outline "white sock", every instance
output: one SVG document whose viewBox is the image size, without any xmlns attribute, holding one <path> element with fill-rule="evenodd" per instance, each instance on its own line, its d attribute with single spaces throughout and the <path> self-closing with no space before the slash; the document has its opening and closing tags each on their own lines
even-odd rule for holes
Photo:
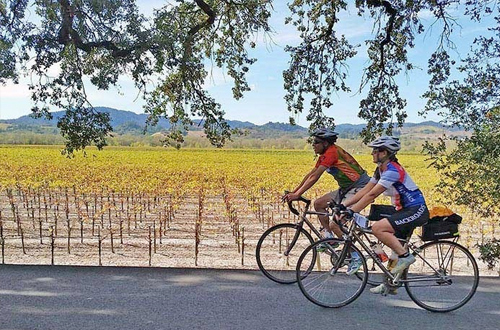
<svg viewBox="0 0 500 330">
<path fill-rule="evenodd" d="M 326 230 L 323 234 L 324 238 L 332 238 L 334 237 L 332 233 L 327 231 Z"/>
</svg>

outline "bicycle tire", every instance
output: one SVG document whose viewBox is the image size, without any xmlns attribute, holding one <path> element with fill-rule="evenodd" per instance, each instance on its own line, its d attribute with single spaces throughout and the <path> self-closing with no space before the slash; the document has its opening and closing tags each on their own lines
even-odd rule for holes
<svg viewBox="0 0 500 330">
<path fill-rule="evenodd" d="M 412 300 L 419 306 L 427 310 L 434 312 L 447 312 L 455 310 L 463 306 L 472 298 L 476 291 L 479 283 L 479 273 L 477 264 L 471 253 L 464 247 L 456 242 L 441 240 L 427 243 L 421 246 L 418 253 L 423 259 L 416 255 L 417 261 L 406 270 L 403 276 L 406 291 Z"/>
<path fill-rule="evenodd" d="M 300 290 L 308 300 L 319 306 L 330 308 L 337 308 L 345 306 L 357 299 L 366 286 L 368 277 L 365 258 L 361 256 L 362 265 L 359 271 L 363 273 L 361 279 L 353 275 L 350 276 L 346 274 L 350 259 L 346 251 L 348 250 L 357 252 L 360 257 L 362 254 L 358 248 L 353 245 L 346 246 L 344 240 L 334 239 L 325 239 L 316 242 L 304 250 L 297 263 L 297 279 Z M 318 244 L 334 244 L 338 243 L 340 246 L 330 253 L 326 252 L 316 252 Z M 339 258 L 332 258 L 340 248 L 341 252 Z"/>
<path fill-rule="evenodd" d="M 262 273 L 271 280 L 281 284 L 291 284 L 296 282 L 296 276 L 295 272 L 298 259 L 305 248 L 315 242 L 310 233 L 296 224 L 286 223 L 282 223 L 274 226 L 265 231 L 258 241 L 256 248 L 256 260 L 259 268 Z M 299 236 L 288 256 L 283 255 L 298 229 L 300 228 L 300 232 Z"/>
</svg>

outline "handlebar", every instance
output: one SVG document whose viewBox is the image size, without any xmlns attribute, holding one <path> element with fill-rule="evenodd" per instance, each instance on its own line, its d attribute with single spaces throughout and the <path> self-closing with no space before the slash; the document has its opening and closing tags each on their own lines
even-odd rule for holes
<svg viewBox="0 0 500 330">
<path fill-rule="evenodd" d="M 328 206 L 332 211 L 333 221 L 339 226 L 343 233 L 348 234 L 349 230 L 345 226 L 345 221 L 338 220 L 335 215 L 344 215 L 348 216 L 343 218 L 349 221 L 355 218 L 351 210 L 347 210 L 342 204 L 329 203 Z M 311 200 L 307 199 L 301 196 L 296 201 L 305 203 L 305 211 L 306 213 L 311 203 Z M 287 205 L 292 213 L 300 217 L 299 211 L 293 206 L 293 201 L 287 201 Z M 285 191 L 285 195 L 289 193 L 288 191 Z"/>
<path fill-rule="evenodd" d="M 298 210 L 292 205 L 293 201 L 287 201 L 287 204 L 289 208 L 292 213 L 298 216 L 300 216 L 300 214 Z M 306 205 L 306 211 L 309 207 L 311 202 L 311 200 L 307 199 L 302 196 L 301 195 L 297 201 L 304 202 Z M 289 193 L 289 191 L 285 191 L 285 195 Z"/>
<path fill-rule="evenodd" d="M 369 228 L 369 220 L 364 216 L 360 214 L 349 209 L 347 209 L 343 206 L 336 205 L 331 207 L 334 214 L 341 215 L 339 216 L 346 215 L 343 217 L 344 221 L 340 220 L 334 215 L 333 220 L 340 228 L 344 234 L 349 234 L 350 230 L 351 230 L 355 227 L 360 227 L 358 228 L 364 229 Z M 345 225 L 346 221 L 350 221 L 352 222 L 348 229 Z"/>
</svg>

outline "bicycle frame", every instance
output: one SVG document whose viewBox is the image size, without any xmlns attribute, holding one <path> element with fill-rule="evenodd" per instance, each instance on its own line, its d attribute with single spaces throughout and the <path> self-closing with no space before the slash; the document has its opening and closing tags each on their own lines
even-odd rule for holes
<svg viewBox="0 0 500 330">
<path fill-rule="evenodd" d="M 298 228 L 288 248 L 283 255 L 288 256 L 291 250 L 294 246 L 300 234 L 300 231 L 303 227 L 305 222 L 316 236 L 320 239 L 322 239 L 321 233 L 316 228 L 307 218 L 307 215 L 321 215 L 331 217 L 335 216 L 334 210 L 330 213 L 326 212 L 326 213 L 322 212 L 310 211 L 308 210 L 311 202 L 312 201 L 301 196 L 298 200 L 304 202 L 306 205 L 301 215 L 296 208 L 294 208 L 291 201 L 287 203 L 289 208 L 291 212 L 301 219 L 295 224 L 299 227 Z M 345 194 L 340 190 L 340 201 L 344 198 Z M 345 191 L 347 191 L 352 187 L 350 187 Z M 289 192 L 285 191 L 285 194 Z"/>
<path fill-rule="evenodd" d="M 382 272 L 387 276 L 389 285 L 398 286 L 402 285 L 406 282 L 416 282 L 435 281 L 435 277 L 423 276 L 420 278 L 414 277 L 410 279 L 402 278 L 400 280 L 399 276 L 394 276 L 380 260 L 372 249 L 361 239 L 361 235 L 373 234 L 371 230 L 359 227 L 353 220 L 350 227 L 344 235 L 344 239 L 347 243 L 344 248 L 341 259 L 343 259 L 351 244 L 358 242 L 362 248 L 374 261 Z M 416 244 L 410 241 L 410 236 L 405 239 L 399 239 L 403 246 L 407 246 L 413 255 L 418 257 L 420 259 L 428 266 L 446 283 L 449 281 L 445 275 L 440 274 L 440 271 L 432 265 L 420 254 L 421 250 Z M 440 259 L 447 260 L 446 256 L 444 256 Z M 452 242 L 456 242 L 459 238 L 455 238 Z M 450 251 L 446 252 L 450 254 Z"/>
<path fill-rule="evenodd" d="M 419 306 L 432 312 L 447 312 L 460 308 L 472 298 L 477 289 L 479 281 L 478 267 L 472 254 L 454 240 L 436 240 L 420 244 L 418 240 L 410 241 L 411 235 L 400 241 L 418 261 L 414 267 L 410 267 L 394 275 L 378 257 L 372 246 L 372 230 L 365 228 L 364 222 L 357 219 L 348 223 L 344 217 L 333 217 L 343 232 L 342 238 L 326 238 L 309 245 L 303 252 L 297 262 L 296 279 L 303 294 L 312 302 L 322 307 L 337 308 L 351 303 L 359 297 L 368 283 L 370 277 L 377 278 L 377 282 L 385 285 L 371 292 L 384 294 L 396 294 L 390 289 L 403 286 L 411 299 Z M 351 262 L 357 257 L 353 252 L 359 255 L 361 265 L 355 272 L 351 271 Z M 377 265 L 380 272 L 369 274 L 367 259 L 373 259 L 373 266 Z M 332 207 L 334 215 L 353 214 L 347 210 L 342 210 L 341 207 Z M 345 291 L 338 288 L 345 284 Z M 318 246 L 323 247 L 318 253 Z"/>
<path fill-rule="evenodd" d="M 394 283 L 395 278 L 392 274 L 379 259 L 375 252 L 362 240 L 360 235 L 354 230 L 353 230 L 350 237 L 349 235 L 346 240 L 347 244 L 346 245 L 346 249 L 349 248 L 350 244 L 354 244 L 354 242 L 358 242 L 361 246 L 364 251 L 370 256 L 377 265 L 382 272 Z M 364 229 L 359 227 L 353 222 L 354 227 L 361 233 L 365 235 L 368 234 L 373 234 L 370 230 Z M 407 240 L 401 240 L 406 243 L 407 243 Z"/>
<path fill-rule="evenodd" d="M 300 200 L 305 202 L 306 206 L 304 210 L 301 215 L 289 202 L 289 207 L 292 213 L 298 216 L 300 220 L 296 224 L 298 227 L 298 229 L 294 235 L 294 236 L 286 251 L 283 253 L 287 257 L 294 246 L 300 234 L 300 230 L 304 227 L 304 223 L 306 223 L 314 234 L 320 239 L 322 238 L 320 231 L 316 229 L 316 228 L 307 217 L 309 215 L 322 215 L 331 216 L 334 214 L 312 211 L 308 210 L 311 201 L 304 198 Z"/>
</svg>

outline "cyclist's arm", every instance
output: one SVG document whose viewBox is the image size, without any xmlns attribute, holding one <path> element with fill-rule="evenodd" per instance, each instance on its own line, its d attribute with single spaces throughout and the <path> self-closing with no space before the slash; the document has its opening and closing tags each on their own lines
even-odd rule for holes
<svg viewBox="0 0 500 330">
<path fill-rule="evenodd" d="M 304 179 L 300 185 L 296 188 L 294 192 L 297 196 L 301 196 L 303 194 L 315 184 L 319 179 L 323 173 L 327 168 L 326 166 L 321 165 L 318 167 L 313 169 Z"/>
<path fill-rule="evenodd" d="M 315 172 L 316 168 L 313 168 L 310 172 L 306 174 L 301 182 L 292 192 L 293 193 L 294 193 L 302 187 L 302 186 L 311 175 Z"/>
<path fill-rule="evenodd" d="M 377 183 L 372 182 L 368 182 L 365 186 L 354 195 L 348 198 L 341 203 L 345 206 L 348 207 L 355 204 L 357 202 L 364 196 L 370 192 L 376 184 Z"/>
<path fill-rule="evenodd" d="M 354 204 L 350 206 L 350 209 L 355 212 L 359 212 L 363 210 L 366 206 L 370 205 L 375 199 L 376 198 L 384 192 L 387 188 L 377 183 L 378 184 L 371 183 L 372 188 Z M 366 185 L 370 185 L 370 183 Z"/>
</svg>

